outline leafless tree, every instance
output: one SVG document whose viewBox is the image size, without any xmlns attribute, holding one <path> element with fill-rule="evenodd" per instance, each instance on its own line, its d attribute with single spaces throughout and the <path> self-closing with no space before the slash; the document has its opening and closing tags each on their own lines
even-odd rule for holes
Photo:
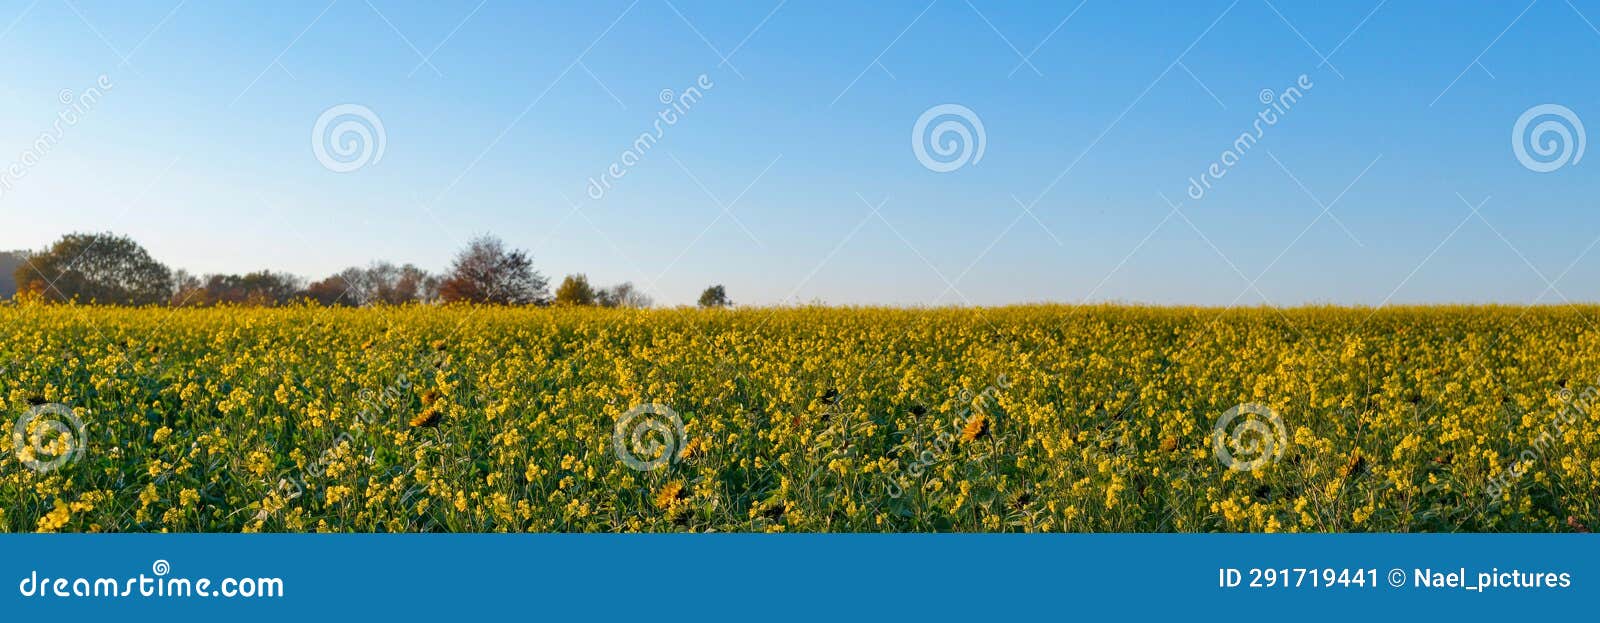
<svg viewBox="0 0 1600 623">
<path fill-rule="evenodd" d="M 468 302 L 513 305 L 541 305 L 549 303 L 548 280 L 533 268 L 531 257 L 523 250 L 507 250 L 503 242 L 491 235 L 475 238 L 456 257 L 450 269 L 438 286 L 440 298 L 447 302 Z"/>
</svg>

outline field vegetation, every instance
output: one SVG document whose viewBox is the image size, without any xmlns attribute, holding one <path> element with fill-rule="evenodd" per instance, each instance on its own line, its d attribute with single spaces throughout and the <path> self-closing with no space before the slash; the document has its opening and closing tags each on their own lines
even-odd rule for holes
<svg viewBox="0 0 1600 623">
<path fill-rule="evenodd" d="M 1474 307 L 1245 309 L 1033 306 L 972 309 L 626 309 L 452 305 L 141 308 L 25 303 L 0 307 L 0 408 L 12 441 L 0 445 L 0 530 L 17 531 L 1585 531 L 1600 518 L 1600 427 L 1589 417 L 1600 361 L 1593 307 Z"/>
</svg>

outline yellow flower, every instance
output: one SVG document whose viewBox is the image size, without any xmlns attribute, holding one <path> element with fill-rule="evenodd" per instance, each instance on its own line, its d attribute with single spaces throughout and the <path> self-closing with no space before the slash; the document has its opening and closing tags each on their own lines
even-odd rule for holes
<svg viewBox="0 0 1600 623">
<path fill-rule="evenodd" d="M 657 492 L 654 499 L 656 507 L 665 510 L 669 510 L 676 506 L 679 502 L 685 498 L 684 486 L 681 482 L 673 481 L 662 486 Z"/>
<path fill-rule="evenodd" d="M 684 445 L 679 454 L 679 459 L 686 461 L 694 459 L 700 453 L 702 448 L 702 444 L 700 438 L 696 438 Z"/>
<path fill-rule="evenodd" d="M 973 416 L 967 420 L 962 430 L 961 439 L 964 442 L 973 442 L 986 436 L 989 432 L 989 421 L 986 415 L 980 413 Z"/>
<path fill-rule="evenodd" d="M 1229 309 L 1042 305 L 972 309 L 782 308 L 722 312 L 438 306 L 134 309 L 35 302 L 0 306 L 0 411 L 11 417 L 49 402 L 73 406 L 88 434 L 51 436 L 0 458 L 0 489 L 43 504 L 4 504 L 0 530 L 455 531 L 1296 531 L 1565 532 L 1596 525 L 1586 500 L 1600 499 L 1600 370 L 1584 318 L 1600 315 L 1590 306 Z M 1251 472 L 1219 462 L 1210 436 L 1221 415 L 1238 404 L 1271 404 L 1283 421 L 1226 431 L 1238 464 L 1257 458 L 1249 449 L 1283 449 Z M 683 421 L 661 416 L 621 431 L 629 450 L 672 448 L 665 472 L 639 472 L 618 458 L 618 415 L 649 403 L 670 406 Z M 50 472 L 19 467 L 19 462 L 69 458 Z M 1464 503 L 1483 512 L 1451 512 Z"/>
<path fill-rule="evenodd" d="M 66 526 L 71 517 L 70 506 L 58 497 L 54 502 L 53 510 L 39 518 L 36 528 L 37 532 L 55 532 Z"/>
<path fill-rule="evenodd" d="M 350 495 L 354 491 L 351 487 L 343 485 L 335 485 L 327 488 L 325 492 L 326 503 L 331 505 L 336 504 Z"/>
<path fill-rule="evenodd" d="M 412 419 L 409 424 L 413 427 L 427 427 L 429 428 L 438 426 L 442 418 L 442 413 L 436 407 L 429 407 Z"/>
</svg>

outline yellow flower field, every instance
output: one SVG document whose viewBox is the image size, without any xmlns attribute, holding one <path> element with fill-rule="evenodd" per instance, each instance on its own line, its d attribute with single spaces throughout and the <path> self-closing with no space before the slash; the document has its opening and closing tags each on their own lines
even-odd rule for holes
<svg viewBox="0 0 1600 623">
<path fill-rule="evenodd" d="M 1042 306 L 924 310 L 812 308 L 726 311 L 473 308 L 132 309 L 24 305 L 0 307 L 0 409 L 9 438 L 0 447 L 0 531 L 1585 531 L 1600 520 L 1600 427 L 1588 414 L 1600 369 L 1595 307 L 1474 307 L 1246 309 Z"/>
</svg>

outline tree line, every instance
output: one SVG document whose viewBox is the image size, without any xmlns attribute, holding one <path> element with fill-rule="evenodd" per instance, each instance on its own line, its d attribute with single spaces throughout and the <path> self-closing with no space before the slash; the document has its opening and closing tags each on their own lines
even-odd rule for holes
<svg viewBox="0 0 1600 623">
<path fill-rule="evenodd" d="M 568 275 L 551 294 L 548 278 L 534 268 L 531 253 L 510 248 L 491 234 L 475 238 L 457 253 L 446 272 L 435 274 L 409 263 L 399 266 L 380 260 L 363 267 L 351 267 L 320 280 L 310 282 L 291 274 L 265 270 L 244 274 L 195 275 L 183 270 L 171 270 L 129 237 L 108 233 L 69 233 L 43 250 L 0 253 L 0 296 L 50 303 L 80 302 L 106 305 L 196 307 L 224 305 L 269 306 L 308 304 L 347 306 L 466 303 L 526 306 L 590 306 L 624 308 L 649 308 L 653 300 L 630 282 L 595 288 L 584 274 Z M 703 307 L 726 307 L 732 304 L 721 284 L 706 288 L 698 302 Z"/>
</svg>

